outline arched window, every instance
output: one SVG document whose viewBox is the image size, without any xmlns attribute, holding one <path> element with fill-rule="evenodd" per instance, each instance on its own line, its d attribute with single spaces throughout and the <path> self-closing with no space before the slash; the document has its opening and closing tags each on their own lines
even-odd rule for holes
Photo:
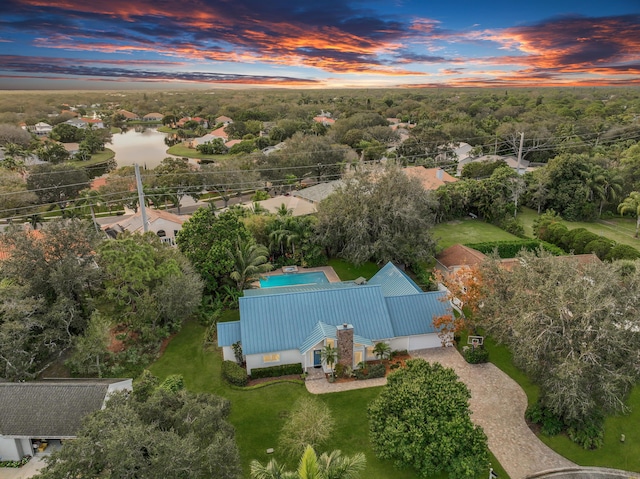
<svg viewBox="0 0 640 479">
<path fill-rule="evenodd" d="M 157 236 L 161 238 L 165 237 L 166 236 L 166 232 L 164 230 L 160 230 L 157 232 Z"/>
</svg>

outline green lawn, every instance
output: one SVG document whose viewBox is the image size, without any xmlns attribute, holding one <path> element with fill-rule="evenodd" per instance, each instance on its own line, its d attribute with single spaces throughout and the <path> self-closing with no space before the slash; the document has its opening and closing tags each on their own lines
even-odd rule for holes
<svg viewBox="0 0 640 479">
<path fill-rule="evenodd" d="M 628 217 L 615 217 L 591 222 L 574 222 L 562 220 L 562 223 L 566 225 L 568 229 L 584 228 L 591 232 L 608 238 L 622 244 L 626 244 L 634 247 L 640 250 L 640 239 L 634 238 L 635 230 L 635 219 Z M 525 230 L 525 234 L 530 237 L 533 237 L 533 221 L 538 216 L 536 211 L 524 207 L 518 217 L 523 223 Z"/>
<path fill-rule="evenodd" d="M 357 267 L 347 261 L 340 259 L 330 259 L 327 265 L 331 266 L 342 281 L 349 281 L 357 279 L 358 277 L 362 277 L 369 279 L 377 273 L 380 268 L 375 262 L 368 262 L 359 267 Z"/>
<path fill-rule="evenodd" d="M 246 478 L 248 475 L 248 467 L 251 460 L 256 459 L 264 463 L 273 457 L 282 462 L 288 462 L 277 453 L 277 440 L 287 412 L 297 398 L 309 394 L 303 384 L 280 383 L 253 390 L 234 390 L 221 380 L 221 352 L 209 346 L 204 346 L 202 340 L 205 327 L 190 321 L 171 342 L 162 357 L 149 368 L 157 377 L 164 378 L 171 374 L 182 374 L 187 388 L 192 391 L 213 393 L 228 398 L 232 404 L 231 422 L 236 427 L 236 437 Z M 367 458 L 367 467 L 361 477 L 369 479 L 417 479 L 417 474 L 411 470 L 396 470 L 391 462 L 377 459 L 371 449 L 368 437 L 367 405 L 379 392 L 381 388 L 370 388 L 340 393 L 317 396 L 330 407 L 337 425 L 334 437 L 327 446 L 328 450 L 338 449 L 347 455 L 363 451 Z M 492 456 L 492 463 L 501 479 L 508 477 Z M 266 448 L 276 447 L 276 453 L 272 456 L 266 454 Z M 289 461 L 289 467 L 293 469 L 295 464 Z"/>
<path fill-rule="evenodd" d="M 438 249 L 443 249 L 456 244 L 476 243 L 494 241 L 517 240 L 519 238 L 495 226 L 477 219 L 470 219 L 458 220 L 439 224 L 434 227 L 433 233 L 438 245 Z"/>
<path fill-rule="evenodd" d="M 81 167 L 89 167 L 104 163 L 111 159 L 115 156 L 115 152 L 109 148 L 105 148 L 103 151 L 96 153 L 92 154 L 90 159 L 85 161 L 70 161 L 71 164 Z"/>
<path fill-rule="evenodd" d="M 208 155 L 204 154 L 193 148 L 186 147 L 182 144 L 178 144 L 171 147 L 167 150 L 167 153 L 175 156 L 193 158 L 199 159 L 220 160 L 224 160 L 229 158 L 234 155 Z"/>
</svg>

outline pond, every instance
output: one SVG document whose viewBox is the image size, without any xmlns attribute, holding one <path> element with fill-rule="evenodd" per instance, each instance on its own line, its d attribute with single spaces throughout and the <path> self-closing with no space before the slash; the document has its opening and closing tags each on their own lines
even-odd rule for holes
<svg viewBox="0 0 640 479">
<path fill-rule="evenodd" d="M 139 164 L 141 168 L 153 168 L 159 165 L 164 158 L 173 156 L 166 153 L 168 148 L 164 141 L 166 134 L 158 131 L 156 128 L 142 127 L 130 128 L 126 132 L 120 133 L 114 133 L 111 142 L 105 146 L 115 151 L 115 159 L 118 167 L 135 165 L 135 162 Z M 192 163 L 196 164 L 195 160 L 191 160 Z"/>
</svg>

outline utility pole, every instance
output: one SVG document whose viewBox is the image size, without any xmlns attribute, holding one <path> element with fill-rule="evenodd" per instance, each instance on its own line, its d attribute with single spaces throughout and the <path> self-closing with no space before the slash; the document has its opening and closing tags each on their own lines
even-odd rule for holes
<svg viewBox="0 0 640 479">
<path fill-rule="evenodd" d="M 137 163 L 133 166 L 135 167 L 135 171 L 137 190 L 138 194 L 139 206 L 141 213 L 141 217 L 143 224 L 143 229 L 144 233 L 148 232 L 148 223 L 145 206 L 144 195 L 140 173 L 139 166 Z"/>
<path fill-rule="evenodd" d="M 515 202 L 514 219 L 517 215 L 517 211 L 519 194 L 520 185 L 519 187 L 520 169 L 522 154 L 524 136 L 524 132 L 521 132 L 520 142 L 517 161 L 517 167 L 516 171 L 517 175 L 515 189 L 515 195 L 514 204 Z"/>
</svg>

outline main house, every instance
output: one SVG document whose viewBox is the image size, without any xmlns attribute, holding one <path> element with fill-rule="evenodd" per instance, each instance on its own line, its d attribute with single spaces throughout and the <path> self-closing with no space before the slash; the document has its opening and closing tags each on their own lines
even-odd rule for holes
<svg viewBox="0 0 640 479">
<path fill-rule="evenodd" d="M 234 360 L 233 343 L 241 343 L 248 373 L 253 369 L 285 364 L 301 364 L 304 369 L 323 366 L 320 353 L 325 346 L 330 345 L 339 349 L 340 363 L 353 367 L 365 360 L 374 359 L 373 348 L 376 343 L 385 342 L 394 350 L 416 350 L 442 346 L 432 322 L 433 317 L 452 314 L 444 292 L 424 292 L 403 272 L 390 262 L 367 282 L 357 281 L 245 290 L 240 302 L 240 321 L 218 323 L 218 345 L 223 348 L 224 360 Z"/>
<path fill-rule="evenodd" d="M 0 383 L 0 457 L 4 460 L 18 460 L 27 455 L 32 456 L 50 446 L 54 447 L 59 446 L 63 440 L 75 438 L 85 416 L 103 408 L 110 395 L 116 391 L 125 390 L 132 390 L 132 379 L 62 379 L 60 380 L 47 380 L 19 383 Z"/>
</svg>

